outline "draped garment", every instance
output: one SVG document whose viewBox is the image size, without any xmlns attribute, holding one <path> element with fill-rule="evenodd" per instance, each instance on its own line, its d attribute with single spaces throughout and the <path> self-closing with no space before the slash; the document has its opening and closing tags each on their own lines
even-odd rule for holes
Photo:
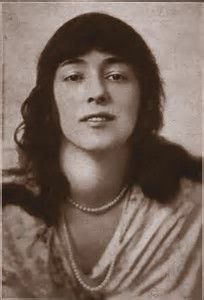
<svg viewBox="0 0 204 300">
<path fill-rule="evenodd" d="M 91 294 L 83 291 L 72 272 L 66 244 L 67 237 L 65 227 L 65 220 L 62 216 L 60 224 L 57 228 L 53 226 L 47 227 L 44 221 L 29 214 L 17 205 L 7 205 L 3 212 L 3 251 L 2 255 L 3 267 L 3 299 L 13 298 L 18 299 L 24 298 L 77 300 L 81 299 L 134 300 L 170 299 L 177 300 L 184 299 L 201 300 L 201 185 L 190 181 L 186 179 L 182 179 L 180 192 L 174 200 L 169 203 L 163 204 L 144 196 L 140 188 L 135 185 L 126 197 L 121 217 L 115 232 L 99 260 L 88 276 L 92 281 L 105 272 L 111 261 L 115 261 L 113 272 L 108 283 L 101 292 Z"/>
</svg>

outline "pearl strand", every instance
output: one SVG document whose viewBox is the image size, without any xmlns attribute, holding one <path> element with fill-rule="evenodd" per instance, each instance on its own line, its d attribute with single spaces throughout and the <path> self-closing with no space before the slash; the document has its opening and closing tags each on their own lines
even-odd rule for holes
<svg viewBox="0 0 204 300">
<path fill-rule="evenodd" d="M 76 208 L 85 212 L 94 213 L 100 213 L 107 210 L 112 207 L 118 202 L 120 201 L 126 192 L 128 188 L 127 184 L 121 191 L 117 197 L 112 200 L 112 201 L 107 204 L 104 205 L 97 208 L 93 208 L 81 205 L 82 204 L 79 204 L 72 199 L 70 197 L 68 200 L 72 205 L 76 207 Z"/>
<path fill-rule="evenodd" d="M 97 286 L 91 286 L 84 282 L 84 281 L 81 277 L 80 272 L 75 261 L 71 246 L 69 233 L 67 228 L 66 228 L 64 224 L 65 229 L 67 232 L 67 243 L 69 256 L 72 269 L 75 276 L 78 281 L 83 288 L 90 292 L 97 292 L 101 290 L 106 286 L 110 279 L 114 268 L 115 260 L 114 258 L 113 260 L 109 266 L 109 268 L 103 281 Z"/>
</svg>

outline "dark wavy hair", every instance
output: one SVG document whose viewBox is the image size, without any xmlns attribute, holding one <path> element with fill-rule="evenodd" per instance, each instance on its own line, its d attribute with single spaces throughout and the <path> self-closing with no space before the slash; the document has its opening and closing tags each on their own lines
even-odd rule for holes
<svg viewBox="0 0 204 300">
<path fill-rule="evenodd" d="M 38 64 L 36 85 L 22 106 L 21 111 L 24 120 L 17 129 L 15 135 L 15 140 L 23 157 L 23 166 L 27 173 L 31 172 L 40 190 L 37 200 L 29 195 L 32 199 L 32 212 L 44 217 L 48 223 L 54 223 L 58 219 L 61 202 L 65 200 L 69 192 L 69 183 L 60 168 L 59 155 L 62 134 L 59 122 L 58 113 L 53 93 L 53 80 L 59 64 L 69 58 L 76 57 L 87 53 L 94 49 L 119 56 L 125 61 L 131 64 L 138 78 L 141 90 L 141 98 L 137 123 L 132 137 L 133 147 L 129 183 L 136 183 L 140 185 L 145 195 L 163 202 L 174 198 L 179 189 L 180 177 L 187 177 L 196 181 L 201 181 L 201 169 L 200 158 L 194 158 L 189 154 L 182 147 L 169 142 L 157 135 L 163 124 L 162 108 L 165 97 L 160 73 L 154 55 L 141 36 L 133 28 L 117 18 L 103 13 L 87 13 L 73 18 L 60 27 L 46 45 L 40 56 Z M 21 191 L 21 199 L 26 198 Z M 27 205 L 22 199 L 21 203 Z"/>
</svg>

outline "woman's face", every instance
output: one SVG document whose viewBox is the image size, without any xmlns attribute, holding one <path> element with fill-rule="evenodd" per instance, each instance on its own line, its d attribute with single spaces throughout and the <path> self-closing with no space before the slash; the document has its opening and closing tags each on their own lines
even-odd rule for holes
<svg viewBox="0 0 204 300">
<path fill-rule="evenodd" d="M 138 81 L 130 65 L 114 55 L 96 51 L 92 51 L 85 55 L 73 59 L 69 59 L 61 64 L 57 69 L 54 80 L 54 95 L 59 114 L 62 131 L 65 139 L 76 146 L 85 150 L 90 151 L 106 150 L 126 144 L 134 129 L 137 119 L 140 97 L 140 90 Z"/>
</svg>

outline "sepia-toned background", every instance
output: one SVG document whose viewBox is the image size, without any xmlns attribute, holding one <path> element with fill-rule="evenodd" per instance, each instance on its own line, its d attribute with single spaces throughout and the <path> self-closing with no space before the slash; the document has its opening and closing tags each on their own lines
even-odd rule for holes
<svg viewBox="0 0 204 300">
<path fill-rule="evenodd" d="M 173 3 L 169 2 L 147 3 L 130 2 L 126 3 L 109 2 L 105 3 L 100 2 L 72 3 L 3 3 L 3 35 L 4 39 L 3 54 L 3 168 L 7 169 L 17 166 L 17 156 L 13 139 L 13 133 L 16 127 L 21 120 L 20 111 L 20 106 L 35 84 L 36 66 L 39 55 L 48 40 L 61 24 L 79 14 L 92 11 L 106 12 L 120 18 L 130 24 L 143 36 L 155 55 L 161 70 L 161 74 L 165 83 L 166 101 L 164 113 L 165 125 L 162 134 L 171 140 L 180 143 L 194 154 L 201 155 L 201 133 L 202 129 L 201 122 L 202 109 L 201 102 L 202 93 L 201 58 L 201 3 Z"/>
</svg>

